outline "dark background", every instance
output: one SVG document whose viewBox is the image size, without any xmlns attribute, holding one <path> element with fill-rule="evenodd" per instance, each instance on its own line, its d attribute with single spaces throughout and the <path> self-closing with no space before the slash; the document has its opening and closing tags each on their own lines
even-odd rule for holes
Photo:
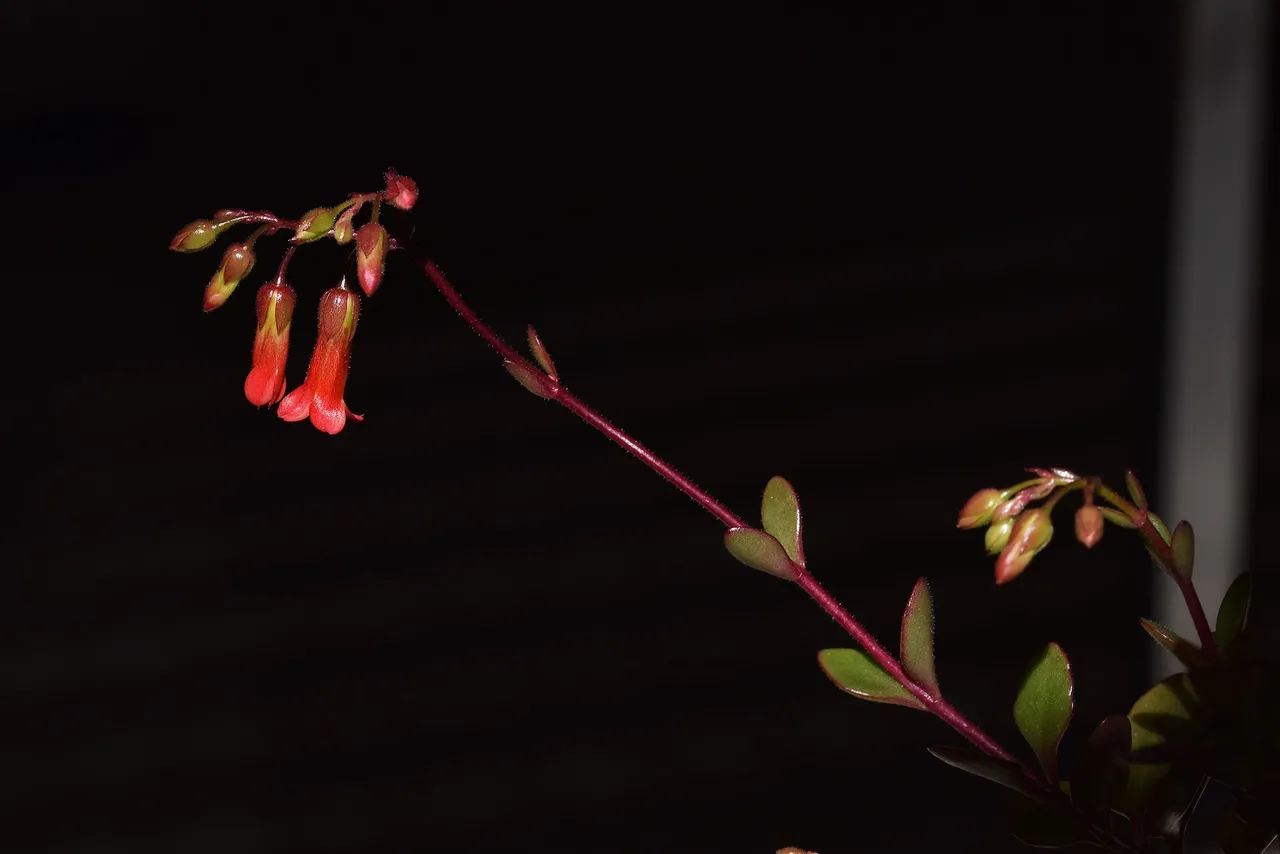
<svg viewBox="0 0 1280 854">
<path fill-rule="evenodd" d="M 1155 491 L 1178 39 L 1178 4 L 1012 3 L 705 11 L 624 4 L 521 12 L 389 4 L 209 6 L 183 12 L 135 5 L 15 4 L 6 15 L 11 83 L 3 95 L 8 288 L 7 519 L 2 665 L 7 724 L 0 833 L 11 851 L 89 852 L 726 851 L 1008 850 L 1001 791 L 938 764 L 923 747 L 960 739 L 927 716 L 842 696 L 814 664 L 817 649 L 852 644 L 801 592 L 728 558 L 715 520 L 564 411 L 526 395 L 402 257 L 362 313 L 346 398 L 366 418 L 334 438 L 255 410 L 241 396 L 253 332 L 253 290 L 272 270 L 282 242 L 266 243 L 254 275 L 222 310 L 202 315 L 199 298 L 221 250 L 180 257 L 164 247 L 180 226 L 223 207 L 271 208 L 286 217 L 378 186 L 389 165 L 420 182 L 415 234 L 482 314 L 513 342 L 532 321 L 549 344 L 567 385 L 750 520 L 769 476 L 785 474 L 803 497 L 810 568 L 886 642 L 918 575 L 935 587 L 940 677 L 950 699 L 1007 745 L 1019 746 L 1009 712 L 1020 671 L 1047 640 L 1062 642 L 1077 672 L 1077 717 L 1064 756 L 1105 713 L 1125 711 L 1144 686 L 1150 643 L 1134 625 L 1148 603 L 1148 564 L 1137 542 L 1113 530 L 1087 558 L 1061 514 L 1057 541 L 1018 582 L 995 590 L 979 534 L 954 531 L 955 512 L 975 488 L 1016 482 L 1024 465 L 1062 465 L 1116 480 L 1132 465 Z M 301 251 L 290 278 L 300 295 L 289 384 L 300 382 L 313 337 L 315 299 L 341 275 L 344 254 L 330 244 Z M 1260 392 L 1280 381 L 1265 333 Z M 1280 309 L 1267 288 L 1259 317 L 1271 329 Z M 1274 433 L 1280 413 L 1263 406 L 1256 434 Z M 1261 440 L 1260 484 L 1280 462 Z M 1257 531 L 1280 512 L 1274 501 L 1256 511 Z"/>
</svg>

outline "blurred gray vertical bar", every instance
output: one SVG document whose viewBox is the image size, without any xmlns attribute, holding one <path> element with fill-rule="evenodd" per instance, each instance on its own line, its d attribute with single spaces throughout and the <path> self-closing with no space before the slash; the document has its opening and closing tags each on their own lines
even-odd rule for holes
<svg viewBox="0 0 1280 854">
<path fill-rule="evenodd" d="M 1211 622 L 1229 580 L 1242 570 L 1242 539 L 1250 481 L 1248 464 L 1253 384 L 1255 285 L 1262 175 L 1261 145 L 1266 78 L 1267 0 L 1186 0 L 1175 161 L 1164 426 L 1159 504 L 1169 525 L 1188 518 L 1196 531 L 1195 582 Z M 1155 578 L 1155 617 L 1189 637 L 1196 636 L 1179 593 L 1166 578 Z M 1166 652 L 1154 647 L 1154 671 L 1160 677 L 1177 668 Z"/>
</svg>

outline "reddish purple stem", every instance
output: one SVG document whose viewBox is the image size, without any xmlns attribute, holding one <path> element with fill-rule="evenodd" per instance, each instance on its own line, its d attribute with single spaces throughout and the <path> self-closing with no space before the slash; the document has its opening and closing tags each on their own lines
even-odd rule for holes
<svg viewBox="0 0 1280 854">
<path fill-rule="evenodd" d="M 493 332 L 466 303 L 435 264 L 414 254 L 415 259 L 422 264 L 426 275 L 465 322 L 501 356 L 540 377 L 548 397 L 574 413 L 648 466 L 714 516 L 728 528 L 752 527 L 690 480 L 549 377 L 538 367 L 514 350 Z M 1019 761 L 942 698 L 934 696 L 907 676 L 896 659 L 833 597 L 823 588 L 805 568 L 797 566 L 797 584 L 830 616 L 863 647 L 868 654 L 923 704 L 924 708 L 948 724 L 988 756 L 1018 764 L 1030 778 L 1041 783 L 1039 776 L 1026 764 Z M 392 239 L 391 248 L 408 248 Z"/>
</svg>

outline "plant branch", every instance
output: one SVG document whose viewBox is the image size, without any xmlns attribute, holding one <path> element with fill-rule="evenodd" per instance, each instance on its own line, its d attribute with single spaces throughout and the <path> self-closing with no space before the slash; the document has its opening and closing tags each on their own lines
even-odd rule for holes
<svg viewBox="0 0 1280 854">
<path fill-rule="evenodd" d="M 1218 657 L 1218 649 L 1202 603 L 1191 579 L 1183 577 L 1175 571 L 1172 547 L 1164 538 L 1151 520 L 1149 511 L 1133 505 L 1107 486 L 1100 484 L 1096 488 L 1097 494 L 1125 514 L 1135 526 L 1156 563 L 1177 585 L 1194 625 L 1204 653 L 1211 659 Z"/>
<path fill-rule="evenodd" d="M 714 516 L 728 528 L 745 528 L 751 526 L 678 471 L 594 410 L 508 345 L 469 307 L 439 268 L 431 261 L 409 250 L 436 288 L 473 331 L 506 360 L 537 376 L 545 396 L 571 411 L 641 461 Z M 923 704 L 924 708 L 949 725 L 988 756 L 1018 764 L 1028 777 L 1040 785 L 1045 785 L 1037 773 L 1003 748 L 941 697 L 935 696 L 907 676 L 896 659 L 801 566 L 797 566 L 796 583 L 830 616 L 863 647 L 870 656 Z M 408 249 L 392 237 L 390 248 Z"/>
</svg>

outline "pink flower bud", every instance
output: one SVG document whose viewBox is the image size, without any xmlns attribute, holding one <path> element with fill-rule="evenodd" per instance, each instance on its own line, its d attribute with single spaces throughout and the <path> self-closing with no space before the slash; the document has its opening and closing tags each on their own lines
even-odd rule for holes
<svg viewBox="0 0 1280 854">
<path fill-rule="evenodd" d="M 222 264 L 207 286 L 204 296 L 204 311 L 211 311 L 225 303 L 241 281 L 253 268 L 255 261 L 255 254 L 246 244 L 231 244 L 225 253 Z"/>
<path fill-rule="evenodd" d="M 359 422 L 363 417 L 352 412 L 345 403 L 344 392 L 349 367 L 350 347 L 358 321 L 359 309 L 358 295 L 346 288 L 345 283 L 326 292 L 322 297 L 319 310 L 319 330 L 315 347 L 304 383 L 282 399 L 277 408 L 278 417 L 290 422 L 300 421 L 309 417 L 314 426 L 326 433 L 335 434 L 343 430 L 348 416 Z"/>
<path fill-rule="evenodd" d="M 970 529 L 986 525 L 991 521 L 993 511 L 1002 501 L 1004 497 L 1002 492 L 993 488 L 986 488 L 979 491 L 969 498 L 960 512 L 957 527 L 963 529 Z"/>
<path fill-rule="evenodd" d="M 399 209 L 408 211 L 415 205 L 418 195 L 418 189 L 416 183 L 410 178 L 400 175 L 393 170 L 389 170 L 385 175 L 387 186 L 383 196 L 388 202 Z"/>
<path fill-rule="evenodd" d="M 371 297 L 380 284 L 384 273 L 387 242 L 387 232 L 380 224 L 369 222 L 360 227 L 356 233 L 357 253 L 357 272 L 360 285 L 365 294 Z"/>
<path fill-rule="evenodd" d="M 1105 520 L 1101 511 L 1098 507 L 1090 504 L 1082 506 L 1076 512 L 1074 521 L 1075 535 L 1078 541 L 1088 548 L 1092 548 L 1101 539 L 1104 532 Z"/>
<path fill-rule="evenodd" d="M 244 388 L 247 399 L 256 406 L 270 405 L 279 401 L 285 393 L 285 372 L 292 315 L 297 298 L 292 288 L 281 281 L 263 285 L 257 296 L 257 316 L 258 328 L 253 347 L 251 371 L 246 379 Z"/>
<path fill-rule="evenodd" d="M 1022 573 L 1037 554 L 1045 548 L 1052 538 L 1053 529 L 1049 514 L 1044 508 L 1038 507 L 1021 514 L 1015 522 L 1008 542 L 998 557 L 995 567 L 995 579 L 997 584 L 1002 584 L 1012 580 Z"/>
</svg>

